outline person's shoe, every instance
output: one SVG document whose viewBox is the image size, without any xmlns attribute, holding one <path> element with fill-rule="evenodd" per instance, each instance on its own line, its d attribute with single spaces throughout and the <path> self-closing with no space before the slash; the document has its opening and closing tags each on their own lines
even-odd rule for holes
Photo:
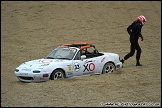
<svg viewBox="0 0 162 108">
<path fill-rule="evenodd" d="M 142 66 L 142 64 L 138 63 L 136 63 L 136 66 Z"/>
<path fill-rule="evenodd" d="M 123 59 L 121 60 L 119 61 L 123 63 L 124 63 L 124 59 Z"/>
</svg>

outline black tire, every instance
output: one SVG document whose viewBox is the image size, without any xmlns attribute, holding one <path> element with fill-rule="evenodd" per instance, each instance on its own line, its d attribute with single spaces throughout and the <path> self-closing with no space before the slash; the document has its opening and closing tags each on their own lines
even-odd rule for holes
<svg viewBox="0 0 162 108">
<path fill-rule="evenodd" d="M 102 74 L 109 73 L 111 73 L 115 71 L 115 67 L 113 63 L 108 62 L 108 63 L 105 64 L 102 71 Z"/>
<path fill-rule="evenodd" d="M 63 71 L 64 70 L 58 69 L 53 72 L 52 73 L 50 77 L 51 80 L 57 80 L 55 79 L 65 78 L 65 75 Z"/>
</svg>

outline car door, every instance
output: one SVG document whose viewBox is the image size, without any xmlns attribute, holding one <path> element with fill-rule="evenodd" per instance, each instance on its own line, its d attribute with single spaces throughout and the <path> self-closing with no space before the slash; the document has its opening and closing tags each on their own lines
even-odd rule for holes
<svg viewBox="0 0 162 108">
<path fill-rule="evenodd" d="M 95 58 L 90 58 L 82 60 L 81 60 L 80 56 L 80 52 L 77 53 L 79 54 L 77 54 L 75 59 L 74 59 L 72 63 L 73 67 L 73 76 L 74 76 L 89 75 L 94 73 L 96 69 L 96 62 Z"/>
</svg>

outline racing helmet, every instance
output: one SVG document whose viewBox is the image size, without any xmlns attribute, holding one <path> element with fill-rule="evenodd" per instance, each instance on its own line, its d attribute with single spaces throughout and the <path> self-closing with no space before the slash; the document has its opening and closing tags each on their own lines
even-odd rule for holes
<svg viewBox="0 0 162 108">
<path fill-rule="evenodd" d="M 143 26 L 145 24 L 146 20 L 145 16 L 141 15 L 139 16 L 138 16 L 137 20 L 139 20 L 142 24 Z"/>
</svg>

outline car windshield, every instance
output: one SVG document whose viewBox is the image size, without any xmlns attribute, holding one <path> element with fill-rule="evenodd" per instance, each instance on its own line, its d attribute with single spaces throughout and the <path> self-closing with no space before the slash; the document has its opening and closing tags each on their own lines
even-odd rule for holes
<svg viewBox="0 0 162 108">
<path fill-rule="evenodd" d="M 62 47 L 59 47 L 55 49 L 44 58 L 47 59 L 66 59 L 70 60 L 73 59 L 74 56 L 77 51 L 77 49 L 75 48 L 73 48 L 65 46 L 60 46 Z"/>
</svg>

